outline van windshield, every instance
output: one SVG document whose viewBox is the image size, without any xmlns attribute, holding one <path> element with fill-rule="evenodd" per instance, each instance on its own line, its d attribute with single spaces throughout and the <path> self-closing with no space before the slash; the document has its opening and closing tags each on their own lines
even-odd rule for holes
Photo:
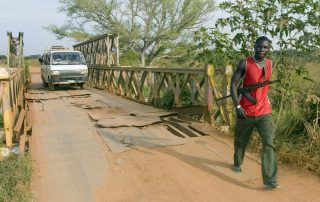
<svg viewBox="0 0 320 202">
<path fill-rule="evenodd" d="M 82 54 L 79 52 L 53 52 L 52 55 L 52 65 L 77 65 L 84 64 L 86 63 L 84 58 Z"/>
</svg>

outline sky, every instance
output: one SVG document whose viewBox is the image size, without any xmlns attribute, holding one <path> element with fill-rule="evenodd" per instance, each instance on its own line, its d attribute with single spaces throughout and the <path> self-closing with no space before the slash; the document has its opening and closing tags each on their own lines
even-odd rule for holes
<svg viewBox="0 0 320 202">
<path fill-rule="evenodd" d="M 46 47 L 53 45 L 61 45 L 70 47 L 77 43 L 69 39 L 57 40 L 55 35 L 51 32 L 43 28 L 50 24 L 62 25 L 67 20 L 66 16 L 58 11 L 59 4 L 57 0 L 5 0 L 0 0 L 0 55 L 6 55 L 8 43 L 7 32 L 10 31 L 14 37 L 18 37 L 20 31 L 24 33 L 24 55 L 26 56 L 30 55 L 41 54 Z"/>
<path fill-rule="evenodd" d="M 14 37 L 18 37 L 20 31 L 24 33 L 24 55 L 27 56 L 31 55 L 42 54 L 45 48 L 52 45 L 60 45 L 70 47 L 77 43 L 70 39 L 57 40 L 56 36 L 51 32 L 43 28 L 51 24 L 62 25 L 67 19 L 64 13 L 60 13 L 58 9 L 60 5 L 58 1 L 59 0 L 0 0 L 0 55 L 6 55 L 8 43 L 7 32 L 10 31 Z M 219 4 L 222 0 L 216 0 Z M 219 13 L 215 13 L 215 16 L 219 16 Z"/>
</svg>

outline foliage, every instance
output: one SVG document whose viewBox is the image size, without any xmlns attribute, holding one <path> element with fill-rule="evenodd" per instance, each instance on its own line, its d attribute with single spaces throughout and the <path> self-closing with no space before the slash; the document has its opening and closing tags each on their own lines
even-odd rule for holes
<svg viewBox="0 0 320 202">
<path fill-rule="evenodd" d="M 229 64 L 234 64 L 240 59 L 241 55 L 235 48 L 233 45 L 233 42 L 228 33 L 221 33 L 218 29 L 214 28 L 208 28 L 202 27 L 197 31 L 195 32 L 194 41 L 196 45 L 191 47 L 190 51 L 196 50 L 197 54 L 194 60 L 199 62 L 203 65 L 208 64 L 213 64 L 217 67 L 223 67 Z"/>
<path fill-rule="evenodd" d="M 121 54 L 120 59 L 122 67 L 123 66 L 139 66 L 140 61 L 139 60 L 139 53 L 138 53 L 135 51 L 131 49 L 128 50 Z"/>
<path fill-rule="evenodd" d="M 291 49 L 305 51 L 318 50 L 320 42 L 320 19 L 319 15 L 320 5 L 316 0 L 300 1 L 277 0 L 263 1 L 255 1 L 251 0 L 247 1 L 235 0 L 237 1 L 226 1 L 220 4 L 219 8 L 229 14 L 229 17 L 223 18 L 219 18 L 216 22 L 215 27 L 210 29 L 202 28 L 196 33 L 194 40 L 197 44 L 195 47 L 200 52 L 197 58 L 204 62 L 215 63 L 221 58 L 223 63 L 232 64 L 242 56 L 248 56 L 252 54 L 252 49 L 254 42 L 258 36 L 263 35 L 269 36 L 276 42 L 274 45 L 280 48 L 280 52 L 284 50 Z M 233 34 L 228 34 L 225 30 L 229 31 Z"/>
<path fill-rule="evenodd" d="M 169 109 L 173 107 L 178 107 L 176 106 L 174 94 L 172 90 L 167 89 L 166 91 L 160 92 L 160 95 L 158 99 L 154 99 L 152 103 L 154 106 L 162 108 Z M 182 90 L 180 99 L 181 103 L 179 103 L 183 106 L 188 106 L 192 105 L 192 103 L 190 99 L 190 93 L 191 95 L 190 89 L 185 88 L 185 89 Z M 181 74 L 179 77 L 176 75 L 172 75 L 172 82 L 176 85 L 183 86 L 184 83 L 186 78 L 184 78 Z M 179 80 L 177 79 L 178 77 L 179 79 Z"/>
<path fill-rule="evenodd" d="M 174 103 L 174 95 L 173 91 L 168 91 L 164 92 L 162 96 L 161 95 L 159 99 L 155 99 L 152 104 L 157 107 L 164 108 L 164 109 L 168 109 L 172 107 Z"/>
<path fill-rule="evenodd" d="M 63 26 L 51 25 L 47 28 L 57 35 L 58 38 L 69 37 L 78 40 L 84 40 L 91 36 L 107 32 L 109 33 L 121 35 L 121 45 L 124 50 L 133 49 L 140 54 L 140 63 L 144 67 L 146 59 L 149 65 L 155 58 L 166 53 L 167 49 L 172 47 L 173 42 L 180 37 L 182 33 L 195 27 L 204 22 L 205 18 L 214 8 L 214 2 L 211 0 L 158 0 L 151 1 L 137 0 L 116 1 L 110 0 L 104 1 L 100 0 L 86 1 L 88 0 L 59 0 L 61 5 L 60 10 L 70 18 Z M 90 32 L 89 30 L 95 30 Z"/>
<path fill-rule="evenodd" d="M 186 39 L 185 41 L 181 41 L 177 42 L 174 45 L 173 43 L 171 48 L 166 51 L 166 53 L 162 55 L 155 58 L 150 64 L 150 66 L 156 66 L 164 68 L 168 68 L 172 67 L 175 68 L 180 67 L 187 68 L 189 67 L 192 60 L 191 54 L 193 54 L 189 51 L 191 44 Z"/>
<path fill-rule="evenodd" d="M 282 144 L 279 144 L 279 155 L 281 160 L 285 162 L 303 167 L 315 172 L 316 174 L 320 175 L 320 113 L 320 95 L 309 95 L 305 101 L 305 108 L 306 118 L 303 122 L 305 132 L 303 136 L 297 136 L 291 137 L 290 141 L 283 142 Z"/>
<path fill-rule="evenodd" d="M 252 47 L 255 39 L 260 35 L 265 35 L 270 36 L 274 39 L 281 50 L 285 49 L 308 50 L 314 50 L 319 47 L 320 39 L 320 28 L 320 17 L 319 13 L 320 5 L 317 0 L 298 1 L 294 0 L 290 1 L 286 0 L 254 1 L 251 0 L 245 1 L 238 0 L 234 2 L 225 2 L 219 5 L 220 8 L 230 14 L 230 17 L 218 20 L 216 24 L 217 27 L 222 27 L 229 26 L 232 33 L 234 33 L 233 41 L 240 47 L 241 52 L 249 54 L 248 47 Z"/>
<path fill-rule="evenodd" d="M 30 157 L 28 156 L 22 156 L 15 159 L 10 159 L 0 162 L 0 201 L 31 201 L 31 192 L 30 188 L 31 178 L 31 173 L 32 171 Z"/>
</svg>

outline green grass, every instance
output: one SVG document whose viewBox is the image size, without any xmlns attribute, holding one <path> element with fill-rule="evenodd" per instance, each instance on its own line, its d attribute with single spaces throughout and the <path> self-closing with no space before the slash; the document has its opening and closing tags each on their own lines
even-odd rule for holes
<svg viewBox="0 0 320 202">
<path fill-rule="evenodd" d="M 9 202 L 14 201 L 31 201 L 31 189 L 30 187 L 32 170 L 31 165 L 30 157 L 27 155 L 23 156 L 16 157 L 16 158 L 12 157 L 4 161 L 0 161 L 0 201 L 5 201 Z"/>
<path fill-rule="evenodd" d="M 320 61 L 319 63 L 313 62 L 309 62 L 305 64 L 305 66 L 310 75 L 310 77 L 314 80 L 319 82 L 320 80 L 320 72 L 319 74 L 320 70 L 319 72 L 320 68 Z"/>
</svg>

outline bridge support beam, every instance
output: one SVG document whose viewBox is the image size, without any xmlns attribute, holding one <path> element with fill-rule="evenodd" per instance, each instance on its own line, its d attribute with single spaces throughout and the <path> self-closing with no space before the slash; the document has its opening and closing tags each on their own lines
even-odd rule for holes
<svg viewBox="0 0 320 202">
<path fill-rule="evenodd" d="M 6 141 L 6 145 L 7 147 L 11 147 L 12 146 L 13 132 L 13 112 L 12 107 L 10 101 L 11 98 L 10 97 L 9 83 L 5 81 L 2 81 L 1 83 L 1 87 L 3 87 L 2 101 L 3 115 L 3 123 Z"/>
</svg>

